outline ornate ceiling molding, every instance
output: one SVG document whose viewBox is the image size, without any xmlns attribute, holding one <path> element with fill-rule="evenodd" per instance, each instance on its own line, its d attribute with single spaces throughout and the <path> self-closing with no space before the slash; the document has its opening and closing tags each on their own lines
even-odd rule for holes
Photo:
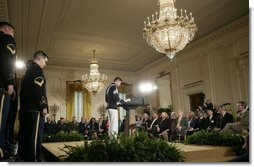
<svg viewBox="0 0 254 167">
<path fill-rule="evenodd" d="M 9 19 L 8 10 L 7 4 L 7 0 L 0 0 L 0 21 L 7 21 L 8 23 Z"/>
<path fill-rule="evenodd" d="M 47 71 L 51 71 L 68 72 L 80 72 L 86 74 L 84 73 L 89 73 L 90 71 L 90 69 L 88 68 L 71 67 L 58 66 L 54 66 L 48 65 L 45 70 Z M 135 75 L 135 73 L 134 72 L 118 71 L 106 70 L 100 69 L 100 72 L 104 73 L 108 75 Z"/>
<path fill-rule="evenodd" d="M 179 54 L 182 53 L 186 53 L 184 52 L 189 51 L 205 43 L 215 39 L 223 34 L 234 31 L 241 27 L 241 26 L 249 23 L 249 15 L 247 15 L 243 17 L 223 27 L 213 32 L 198 40 L 193 42 L 189 45 L 183 50 L 179 52 Z"/>
</svg>

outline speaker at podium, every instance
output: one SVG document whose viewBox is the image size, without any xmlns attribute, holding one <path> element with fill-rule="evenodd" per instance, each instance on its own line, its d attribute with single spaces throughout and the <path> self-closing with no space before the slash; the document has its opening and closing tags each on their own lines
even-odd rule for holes
<svg viewBox="0 0 254 167">
<path fill-rule="evenodd" d="M 139 106 L 143 106 L 144 104 L 144 98 L 142 97 L 135 97 L 130 100 L 132 101 L 128 101 L 124 103 L 119 105 L 119 106 L 124 108 L 126 111 L 126 115 L 125 128 L 125 132 L 127 135 L 131 135 L 131 125 L 135 124 L 135 120 L 136 108 Z"/>
</svg>

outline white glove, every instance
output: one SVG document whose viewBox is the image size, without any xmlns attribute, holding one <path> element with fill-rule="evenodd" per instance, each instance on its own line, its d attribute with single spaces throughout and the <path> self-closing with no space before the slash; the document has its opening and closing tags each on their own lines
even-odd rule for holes
<svg viewBox="0 0 254 167">
<path fill-rule="evenodd" d="M 127 102 L 131 101 L 131 99 L 125 99 L 125 102 Z"/>
</svg>

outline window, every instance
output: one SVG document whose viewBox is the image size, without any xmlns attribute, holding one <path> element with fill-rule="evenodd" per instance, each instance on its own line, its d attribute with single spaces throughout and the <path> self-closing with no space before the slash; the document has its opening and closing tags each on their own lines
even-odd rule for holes
<svg viewBox="0 0 254 167">
<path fill-rule="evenodd" d="M 75 91 L 75 95 L 74 104 L 75 106 L 74 107 L 75 115 L 74 115 L 78 121 L 80 121 L 82 116 L 83 116 L 83 92 L 81 92 Z"/>
</svg>

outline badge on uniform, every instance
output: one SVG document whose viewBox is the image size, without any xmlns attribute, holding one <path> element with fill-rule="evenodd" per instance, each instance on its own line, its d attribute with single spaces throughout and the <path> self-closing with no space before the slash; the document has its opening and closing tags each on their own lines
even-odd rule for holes
<svg viewBox="0 0 254 167">
<path fill-rule="evenodd" d="M 15 78 L 15 74 L 9 74 L 9 78 L 7 79 L 11 79 Z"/>
<path fill-rule="evenodd" d="M 7 49 L 14 55 L 16 53 L 16 49 L 14 45 L 12 44 L 7 44 Z"/>
<path fill-rule="evenodd" d="M 36 79 L 35 77 L 34 83 L 40 86 L 41 87 L 42 86 L 44 82 L 44 78 L 42 77 L 37 77 Z"/>
<path fill-rule="evenodd" d="M 47 99 L 43 96 L 42 95 L 40 102 L 41 106 L 43 104 L 48 104 Z"/>
</svg>

